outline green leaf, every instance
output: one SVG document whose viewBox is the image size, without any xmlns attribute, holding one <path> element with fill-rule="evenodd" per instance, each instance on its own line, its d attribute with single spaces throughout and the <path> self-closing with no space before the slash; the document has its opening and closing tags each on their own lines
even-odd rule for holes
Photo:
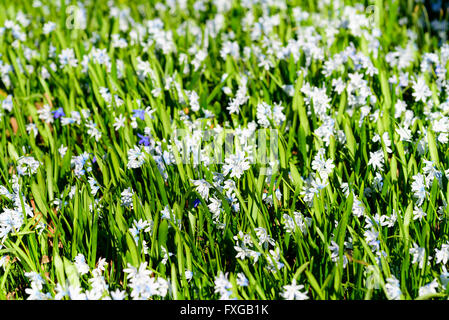
<svg viewBox="0 0 449 320">
<path fill-rule="evenodd" d="M 431 130 L 428 130 L 427 133 L 427 140 L 429 148 L 431 158 L 435 165 L 438 166 L 439 164 L 439 159 L 435 136 Z"/>
<path fill-rule="evenodd" d="M 80 286 L 80 282 L 77 269 L 75 265 L 66 258 L 64 256 L 63 261 L 65 273 L 69 282 L 69 284 L 73 286 L 78 287 Z"/>
</svg>

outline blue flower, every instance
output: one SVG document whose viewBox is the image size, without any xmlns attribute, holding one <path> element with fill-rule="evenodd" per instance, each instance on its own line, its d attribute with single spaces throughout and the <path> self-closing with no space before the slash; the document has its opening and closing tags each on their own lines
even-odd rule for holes
<svg viewBox="0 0 449 320">
<path fill-rule="evenodd" d="M 56 119 L 61 117 L 64 116 L 65 116 L 65 115 L 64 111 L 62 107 L 61 107 L 56 110 L 51 112 L 54 114 L 54 118 L 56 118 Z"/>
<path fill-rule="evenodd" d="M 145 146 L 149 146 L 150 144 L 150 142 L 149 137 L 141 135 L 142 134 L 137 134 L 141 140 L 139 140 L 139 144 L 144 144 Z"/>
<path fill-rule="evenodd" d="M 200 199 L 196 198 L 198 199 L 195 199 L 193 203 L 193 207 L 195 208 L 201 203 Z"/>
<path fill-rule="evenodd" d="M 135 119 L 136 118 L 141 118 L 139 119 L 144 120 L 145 116 L 145 110 L 141 109 L 135 109 L 133 110 L 134 114 Z"/>
</svg>

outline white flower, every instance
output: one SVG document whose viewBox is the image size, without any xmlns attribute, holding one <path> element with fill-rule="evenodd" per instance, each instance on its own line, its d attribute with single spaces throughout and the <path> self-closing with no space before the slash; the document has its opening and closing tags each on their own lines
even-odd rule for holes
<svg viewBox="0 0 449 320">
<path fill-rule="evenodd" d="M 355 194 L 353 200 L 352 211 L 353 215 L 359 218 L 364 215 L 365 207 L 364 209 L 363 203 L 359 200 L 358 199 L 356 195 Z"/>
<path fill-rule="evenodd" d="M 139 79 L 142 80 L 146 79 L 149 74 L 151 78 L 152 73 L 153 75 L 154 73 L 154 72 L 151 67 L 150 63 L 147 61 L 143 61 L 140 56 L 135 59 L 137 60 L 137 64 L 136 69 Z"/>
<path fill-rule="evenodd" d="M 145 161 L 145 154 L 142 148 L 143 147 L 136 146 L 135 147 L 129 150 L 128 151 L 128 166 L 127 164 L 128 169 L 133 169 L 141 167 Z"/>
<path fill-rule="evenodd" d="M 59 153 L 62 159 L 64 157 L 68 149 L 69 148 L 63 145 L 61 145 L 58 150 Z"/>
<path fill-rule="evenodd" d="M 12 97 L 13 96 L 9 95 L 2 101 L 2 108 L 7 111 L 10 112 L 11 112 L 13 107 L 13 102 Z M 0 65 L 1 67 L 1 63 Z"/>
<path fill-rule="evenodd" d="M 68 194 L 70 199 L 72 199 L 75 194 L 76 190 L 76 186 L 74 186 L 76 185 L 72 186 L 71 185 L 70 190 Z"/>
<path fill-rule="evenodd" d="M 94 137 L 96 141 L 99 141 L 102 135 L 101 131 L 98 130 L 97 125 L 97 124 L 92 122 L 91 120 L 84 125 L 88 128 L 87 133 L 91 136 L 89 137 Z"/>
<path fill-rule="evenodd" d="M 23 223 L 24 217 L 22 213 L 21 215 L 21 212 L 11 209 L 7 208 L 4 208 L 2 213 L 0 215 L 0 240 L 1 238 L 3 242 L 10 232 L 15 230 L 19 230 Z"/>
<path fill-rule="evenodd" d="M 433 281 L 419 288 L 419 292 L 418 294 L 419 296 L 423 296 L 431 294 L 436 294 L 439 285 L 436 278 Z"/>
<path fill-rule="evenodd" d="M 372 165 L 375 171 L 377 169 L 381 171 L 383 170 L 384 158 L 382 149 L 381 149 L 375 152 L 370 152 L 370 158 L 368 164 L 368 165 Z"/>
<path fill-rule="evenodd" d="M 393 300 L 400 300 L 402 294 L 399 281 L 392 274 L 392 276 L 386 279 L 385 290 L 386 288 L 388 299 Z"/>
<path fill-rule="evenodd" d="M 343 82 L 341 78 L 335 79 L 336 78 L 332 79 L 332 86 L 333 86 L 335 91 L 339 94 L 341 94 L 346 87 L 346 83 Z"/>
<path fill-rule="evenodd" d="M 196 186 L 196 190 L 200 195 L 203 199 L 208 200 L 209 198 L 209 190 L 211 186 L 209 182 L 208 182 L 204 179 L 201 179 L 197 180 L 192 180 L 192 183 Z"/>
<path fill-rule="evenodd" d="M 415 206 L 413 212 L 413 219 L 415 220 L 419 219 L 421 221 L 426 215 L 426 213 L 421 209 L 423 208 L 419 207 Z"/>
<path fill-rule="evenodd" d="M 244 172 L 250 168 L 249 161 L 249 157 L 246 157 L 244 152 L 242 151 L 238 151 L 234 154 L 233 154 L 226 156 L 225 160 L 225 164 L 223 164 L 223 174 L 225 175 L 230 174 L 230 178 L 235 177 L 239 179 L 243 174 Z"/>
<path fill-rule="evenodd" d="M 26 125 L 26 130 L 28 134 L 33 134 L 34 137 L 36 137 L 38 133 L 38 129 L 35 123 L 30 123 Z"/>
<path fill-rule="evenodd" d="M 275 250 L 270 250 L 268 254 L 266 255 L 266 259 L 268 263 L 267 268 L 269 271 L 274 272 L 283 268 L 284 264 L 279 261 L 280 259 L 280 250 L 278 246 Z"/>
<path fill-rule="evenodd" d="M 139 221 L 135 220 L 133 221 L 133 225 L 129 230 L 133 237 L 136 243 L 136 245 L 139 241 L 140 231 L 147 232 L 151 232 L 153 227 L 153 222 L 151 221 L 144 221 L 141 219 L 137 220 Z"/>
<path fill-rule="evenodd" d="M 64 285 L 64 286 L 59 283 L 57 283 L 55 289 L 56 295 L 55 293 L 54 299 L 57 300 L 61 300 L 65 297 L 68 297 L 69 295 L 69 291 L 66 285 Z M 67 280 L 66 280 L 67 282 L 69 281 Z"/>
<path fill-rule="evenodd" d="M 47 123 L 53 123 L 54 121 L 53 112 L 52 114 L 51 109 L 49 105 L 48 104 L 44 104 L 39 110 L 37 110 L 38 115 L 39 113 L 39 119 L 44 121 Z"/>
<path fill-rule="evenodd" d="M 31 282 L 33 286 L 33 283 L 38 290 L 42 290 L 43 286 L 45 283 L 45 281 L 40 274 L 33 271 L 29 271 L 31 272 L 25 272 L 24 274 Z"/>
<path fill-rule="evenodd" d="M 19 175 L 27 175 L 29 176 L 36 173 L 41 163 L 33 158 L 34 157 L 27 157 L 23 156 L 18 159 L 18 163 L 17 170 Z"/>
<path fill-rule="evenodd" d="M 222 205 L 221 200 L 217 199 L 212 197 L 212 198 L 208 199 L 210 200 L 210 204 L 209 202 L 208 207 L 211 212 L 215 216 L 219 216 L 219 215 L 221 212 L 222 211 L 221 208 Z"/>
<path fill-rule="evenodd" d="M 121 205 L 125 207 L 133 209 L 133 197 L 134 193 L 131 187 L 130 187 L 126 189 L 121 193 Z"/>
<path fill-rule="evenodd" d="M 382 136 L 382 139 L 385 145 L 386 150 L 388 153 L 392 153 L 392 151 L 390 147 L 391 145 L 391 141 L 389 137 L 389 133 L 386 131 L 385 131 Z"/>
<path fill-rule="evenodd" d="M 261 246 L 265 246 L 265 248 L 267 248 L 269 244 L 274 246 L 275 245 L 275 241 L 274 240 L 268 233 L 266 229 L 261 227 L 258 227 L 254 229 L 259 240 L 259 245 Z"/>
<path fill-rule="evenodd" d="M 72 300 L 87 300 L 87 297 L 85 293 L 83 293 L 83 289 L 82 288 L 78 286 L 70 285 L 68 288 L 68 297 Z"/>
<path fill-rule="evenodd" d="M 9 257 L 7 255 L 3 255 L 5 256 L 0 257 L 0 267 L 4 268 L 2 269 L 5 270 L 5 268 L 9 260 Z"/>
<path fill-rule="evenodd" d="M 310 227 L 312 223 L 312 219 L 308 217 L 304 217 L 302 213 L 300 212 L 296 212 L 295 210 L 294 214 L 293 212 L 294 216 L 293 219 L 290 215 L 286 214 L 283 215 L 284 223 L 284 229 L 285 227 L 287 233 L 294 233 L 297 227 L 304 235 L 306 235 L 308 231 L 308 227 Z"/>
<path fill-rule="evenodd" d="M 437 169 L 434 164 L 433 161 L 429 161 L 425 159 L 422 159 L 425 164 L 423 171 L 426 176 L 425 178 L 425 182 L 427 186 L 430 186 L 435 178 L 439 181 L 440 186 L 441 188 L 441 184 L 442 172 L 438 170 Z"/>
<path fill-rule="evenodd" d="M 289 285 L 284 285 L 283 288 L 284 291 L 281 294 L 282 297 L 287 300 L 305 300 L 309 299 L 306 292 L 302 292 L 301 290 L 304 289 L 304 285 L 297 285 L 296 283 L 296 279 L 293 279 L 291 284 Z"/>
<path fill-rule="evenodd" d="M 420 76 L 417 81 L 415 79 L 413 83 L 413 88 L 414 92 L 412 94 L 415 98 L 415 102 L 421 101 L 424 103 L 426 102 L 427 98 L 428 97 L 432 95 L 432 93 L 427 85 L 423 76 Z"/>
<path fill-rule="evenodd" d="M 281 125 L 286 118 L 283 112 L 283 106 L 279 103 L 275 103 L 271 106 L 265 102 L 262 102 L 257 105 L 257 121 L 259 125 L 265 128 L 269 127 L 271 120 L 277 126 Z"/>
<path fill-rule="evenodd" d="M 237 274 L 237 278 L 236 281 L 237 285 L 242 286 L 240 287 L 247 286 L 249 285 L 249 282 L 244 273 L 241 272 Z"/>
<path fill-rule="evenodd" d="M 43 29 L 42 29 L 44 34 L 47 35 L 52 31 L 55 30 L 56 26 L 57 25 L 53 22 L 49 21 L 44 24 Z"/>
<path fill-rule="evenodd" d="M 412 185 L 412 190 L 414 193 L 414 197 L 418 199 L 417 205 L 420 207 L 426 198 L 428 193 L 426 190 L 425 179 L 423 175 L 419 173 L 412 177 L 413 180 Z"/>
<path fill-rule="evenodd" d="M 340 249 L 338 245 L 335 241 L 331 241 L 331 246 L 330 244 L 329 249 L 331 252 L 331 260 L 334 262 L 338 263 L 339 261 L 339 251 Z M 348 259 L 344 253 L 343 253 L 342 259 L 343 257 L 343 268 L 345 268 L 348 262 Z"/>
<path fill-rule="evenodd" d="M 444 244 L 443 243 L 441 249 L 434 248 L 436 253 L 435 256 L 436 261 L 434 261 L 438 264 L 441 263 L 444 265 L 446 265 L 449 259 L 449 244 L 447 243 Z"/>
<path fill-rule="evenodd" d="M 444 290 L 446 290 L 447 286 L 447 285 L 449 282 L 449 273 L 444 265 L 442 268 L 442 273 L 441 273 L 439 278 Z"/>
<path fill-rule="evenodd" d="M 71 166 L 74 167 L 75 174 L 78 178 L 82 176 L 87 172 L 85 171 L 89 172 L 92 170 L 91 165 L 90 163 L 86 163 L 90 156 L 89 153 L 85 152 L 78 156 L 73 156 L 71 160 Z"/>
<path fill-rule="evenodd" d="M 400 137 L 401 142 L 402 141 L 411 142 L 412 137 L 411 134 L 411 130 L 407 128 L 401 127 L 400 127 L 396 129 L 396 131 Z"/>
<path fill-rule="evenodd" d="M 409 249 L 409 253 L 414 256 L 413 257 L 412 260 L 412 264 L 418 264 L 420 269 L 421 269 L 424 267 L 425 255 L 425 248 L 420 247 L 415 243 L 414 243 L 412 248 Z M 429 259 L 430 261 L 430 256 Z"/>
<path fill-rule="evenodd" d="M 402 100 L 397 100 L 397 101 L 394 107 L 395 107 L 395 118 L 399 118 L 400 117 L 402 113 L 406 111 L 406 103 Z"/>
<path fill-rule="evenodd" d="M 100 188 L 97 181 L 92 177 L 89 177 L 88 180 L 88 182 L 90 186 L 91 190 L 91 193 L 94 197 Z"/>
<path fill-rule="evenodd" d="M 215 278 L 214 285 L 215 283 L 214 292 L 220 294 L 220 300 L 228 300 L 232 294 L 232 285 L 230 281 L 228 279 L 228 273 L 224 274 L 221 270 L 220 272 Z"/>
<path fill-rule="evenodd" d="M 181 219 L 176 219 L 175 213 L 173 211 L 167 204 L 161 212 L 161 219 L 165 219 L 171 221 L 175 224 L 176 224 L 178 228 L 181 228 Z M 171 227 L 170 223 L 169 225 L 169 229 Z"/>
<path fill-rule="evenodd" d="M 162 258 L 161 262 L 164 266 L 166 264 L 169 257 L 174 255 L 172 254 L 174 253 L 168 252 L 166 248 L 161 246 L 161 251 L 163 254 L 162 253 L 163 259 Z"/>
<path fill-rule="evenodd" d="M 119 116 L 114 118 L 114 121 L 113 126 L 115 130 L 116 131 L 117 131 L 121 128 L 124 127 L 126 118 L 121 114 Z"/>
<path fill-rule="evenodd" d="M 111 291 L 110 294 L 112 299 L 115 300 L 124 300 L 126 297 L 127 296 L 126 291 L 122 290 L 121 290 L 117 288 L 115 291 Z"/>
<path fill-rule="evenodd" d="M 75 57 L 75 54 L 73 49 L 72 48 L 69 48 L 62 50 L 61 54 L 58 55 L 59 60 L 61 65 L 63 66 L 68 65 L 72 67 L 76 67 L 78 65 L 78 61 Z"/>
<path fill-rule="evenodd" d="M 246 85 L 248 79 L 244 78 L 241 85 L 240 85 L 236 94 L 235 98 L 231 99 L 227 107 L 227 109 L 231 114 L 235 113 L 239 114 L 239 107 L 244 104 L 246 103 L 249 98 L 247 95 L 247 89 Z M 224 87 L 223 90 L 227 94 L 231 94 L 231 89 L 227 87 Z"/>
<path fill-rule="evenodd" d="M 90 270 L 89 266 L 88 265 L 83 254 L 79 253 L 75 258 L 75 262 L 74 262 L 77 269 L 80 274 L 83 275 L 89 272 Z"/>
<path fill-rule="evenodd" d="M 195 91 L 191 90 L 189 96 L 189 100 L 191 108 L 191 110 L 195 112 L 199 111 L 200 107 L 199 102 L 199 98 L 198 94 Z"/>
<path fill-rule="evenodd" d="M 147 300 L 156 295 L 163 297 L 167 295 L 168 291 L 168 283 L 165 279 L 153 277 L 151 277 L 152 273 L 151 271 L 146 269 L 147 265 L 147 261 L 140 264 L 138 269 L 134 267 L 128 263 L 128 268 L 124 269 L 123 271 L 128 274 L 127 279 L 129 280 L 128 285 L 132 290 L 131 294 L 131 298 L 137 300 Z"/>
<path fill-rule="evenodd" d="M 312 164 L 312 169 L 316 171 L 325 182 L 328 178 L 329 174 L 331 173 L 335 166 L 332 159 L 325 159 L 324 156 L 325 151 L 324 148 L 320 148 L 322 149 L 319 149 L 311 164 Z"/>
</svg>

